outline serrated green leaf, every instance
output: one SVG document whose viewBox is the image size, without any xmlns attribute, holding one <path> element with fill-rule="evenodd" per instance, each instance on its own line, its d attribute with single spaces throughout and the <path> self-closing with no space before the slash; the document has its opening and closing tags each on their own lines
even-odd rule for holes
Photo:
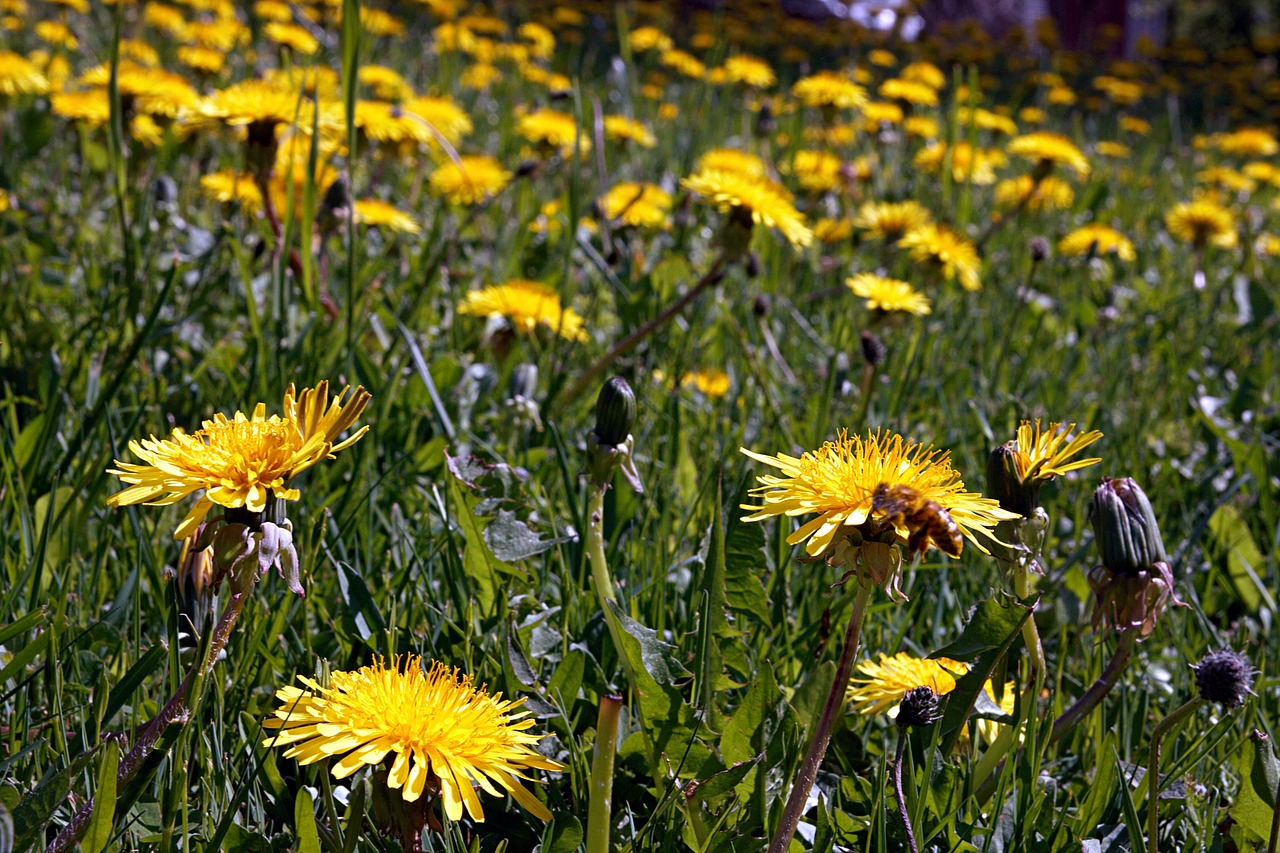
<svg viewBox="0 0 1280 853">
<path fill-rule="evenodd" d="M 634 645 L 623 643 L 629 646 L 625 651 L 634 666 L 642 667 L 659 685 L 673 685 L 687 673 L 676 656 L 676 647 L 660 639 L 656 631 L 631 618 L 614 599 L 608 599 L 606 603 L 626 635 L 634 640 Z"/>
<path fill-rule="evenodd" d="M 1278 762 L 1269 737 L 1255 730 L 1250 736 L 1250 743 L 1242 744 L 1237 753 L 1236 763 L 1240 782 L 1240 789 L 1231 810 L 1232 817 L 1252 834 L 1263 839 L 1268 839 L 1276 801 L 1277 787 L 1280 783 L 1280 762 Z"/>
</svg>

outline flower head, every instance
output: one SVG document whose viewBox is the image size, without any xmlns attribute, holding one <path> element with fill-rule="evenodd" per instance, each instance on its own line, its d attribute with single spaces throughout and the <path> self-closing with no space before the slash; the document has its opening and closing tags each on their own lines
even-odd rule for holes
<svg viewBox="0 0 1280 853">
<path fill-rule="evenodd" d="M 996 203 L 1006 208 L 1024 205 L 1031 210 L 1052 210 L 1069 208 L 1074 200 L 1074 192 L 1069 183 L 1051 175 L 1037 182 L 1029 174 L 1001 181 L 995 188 Z"/>
<path fill-rule="evenodd" d="M 958 279 L 964 289 L 974 291 L 982 289 L 979 273 L 981 263 L 975 245 L 944 225 L 927 224 L 909 232 L 898 242 L 898 246 L 908 250 L 913 260 L 931 265 L 947 280 Z"/>
<path fill-rule="evenodd" d="M 332 672 L 328 688 L 307 677 L 298 678 L 307 689 L 285 685 L 275 693 L 281 705 L 263 725 L 279 732 L 265 740 L 263 746 L 288 746 L 285 755 L 304 765 L 330 758 L 338 759 L 331 769 L 335 778 L 345 778 L 362 768 L 391 760 L 386 784 L 411 803 L 426 793 L 439 793 L 448 819 L 460 820 L 465 812 L 478 822 L 485 817 L 475 786 L 496 797 L 500 788 L 536 817 L 550 821 L 551 812 L 520 783 L 530 769 L 557 771 L 563 767 L 532 749 L 542 736 L 530 732 L 534 722 L 521 707 L 523 700 L 506 700 L 474 686 L 470 678 L 437 662 L 424 673 L 421 658 L 412 655 L 387 667 L 383 661 L 352 671 Z"/>
<path fill-rule="evenodd" d="M 385 228 L 396 233 L 419 234 L 422 228 L 409 213 L 381 200 L 373 199 L 363 199 L 355 201 L 354 217 L 355 221 L 365 225 Z"/>
<path fill-rule="evenodd" d="M 1208 702 L 1221 704 L 1229 710 L 1243 704 L 1246 696 L 1253 693 L 1252 688 L 1255 672 L 1250 662 L 1241 654 L 1228 648 L 1208 653 L 1194 668 L 1197 689 L 1201 698 Z"/>
<path fill-rule="evenodd" d="M 672 204 L 671 196 L 657 185 L 644 183 L 621 182 L 611 187 L 598 201 L 599 208 L 606 219 L 619 221 L 622 225 L 640 228 L 662 229 L 666 227 Z"/>
<path fill-rule="evenodd" d="M 570 308 L 562 307 L 559 295 L 555 290 L 541 283 L 514 278 L 506 283 L 469 292 L 457 306 L 458 313 L 485 317 L 502 316 L 519 332 L 532 335 L 539 326 L 553 330 L 566 339 L 580 342 L 589 340 L 582 317 Z"/>
<path fill-rule="evenodd" d="M 867 102 L 866 91 L 843 74 L 831 71 L 822 71 L 796 81 L 791 92 L 804 106 L 840 109 L 857 109 Z"/>
<path fill-rule="evenodd" d="M 482 203 L 498 193 L 505 187 L 512 177 L 495 158 L 487 155 L 463 155 L 455 162 L 451 161 L 442 165 L 433 172 L 430 178 L 431 189 L 454 204 L 470 206 Z"/>
<path fill-rule="evenodd" d="M 919 316 L 928 315 L 931 311 L 931 306 L 928 298 L 914 289 L 909 283 L 895 279 L 882 277 L 873 273 L 861 273 L 846 280 L 846 284 L 855 295 L 865 299 L 867 308 L 874 311 L 891 312 L 899 311 Z"/>
<path fill-rule="evenodd" d="M 630 143 L 643 148 L 652 148 L 656 146 L 656 138 L 651 130 L 642 123 L 628 117 L 619 115 L 603 117 L 603 127 L 605 138 L 624 143 Z"/>
<path fill-rule="evenodd" d="M 1059 134 L 1048 132 L 1034 132 L 1014 138 L 1007 146 L 1008 153 L 1036 162 L 1039 168 L 1046 170 L 1054 165 L 1061 165 L 1069 167 L 1075 171 L 1078 177 L 1087 177 L 1090 170 L 1088 159 L 1071 140 Z"/>
<path fill-rule="evenodd" d="M 36 65 L 21 55 L 10 51 L 0 50 L 0 97 L 15 97 L 26 94 L 43 94 L 49 91 L 50 87 L 49 81 Z"/>
<path fill-rule="evenodd" d="M 931 223 L 932 217 L 928 210 L 914 199 L 900 202 L 866 202 L 859 209 L 853 223 L 854 227 L 867 232 L 871 237 L 895 241 L 900 239 L 909 232 Z"/>
<path fill-rule="evenodd" d="M 1100 463 L 1100 458 L 1071 459 L 1084 449 L 1102 438 L 1102 432 L 1094 430 L 1071 437 L 1075 424 L 1050 423 L 1044 430 L 1038 418 L 1034 423 L 1024 420 L 1018 428 L 1015 439 L 996 448 L 988 459 L 988 491 L 999 501 L 1001 506 L 1028 518 L 1038 505 L 1038 494 L 1041 486 L 1058 475 Z"/>
<path fill-rule="evenodd" d="M 1080 256 L 1093 252 L 1097 254 L 1113 254 L 1122 260 L 1133 261 L 1136 257 L 1134 245 L 1125 235 L 1113 228 L 1099 223 L 1090 223 L 1074 230 L 1062 238 L 1058 244 L 1058 251 L 1065 255 L 1073 255 Z"/>
<path fill-rule="evenodd" d="M 996 501 L 965 491 L 960 475 L 950 465 L 950 453 L 919 444 L 894 433 L 877 431 L 865 437 L 841 433 L 837 440 L 825 442 L 817 451 L 808 451 L 798 458 L 782 454 L 767 456 L 741 448 L 748 457 L 781 470 L 784 476 L 762 475 L 751 493 L 761 503 L 741 506 L 750 512 L 743 521 L 759 521 L 775 516 L 817 515 L 788 536 L 788 545 L 807 541 L 805 551 L 814 558 L 827 551 L 841 534 L 869 524 L 865 538 L 876 538 L 871 528 L 892 529 L 900 543 L 946 548 L 952 554 L 948 534 L 932 526 L 939 518 L 954 526 L 956 535 L 968 540 L 985 553 L 986 549 L 975 539 L 975 532 L 993 539 L 991 531 L 999 521 L 1018 517 L 1000 508 Z"/>
<path fill-rule="evenodd" d="M 778 229 L 794 247 L 808 246 L 813 240 L 812 231 L 806 226 L 803 215 L 793 206 L 790 195 L 783 187 L 765 177 L 756 177 L 740 173 L 704 170 L 682 180 L 684 187 L 704 198 L 724 212 L 739 212 L 753 223 Z"/>
<path fill-rule="evenodd" d="M 584 132 L 580 134 L 577 123 L 572 115 L 548 109 L 543 109 L 520 117 L 516 127 L 518 134 L 548 150 L 558 152 L 563 156 L 568 156 L 573 153 L 576 144 L 584 152 L 590 148 L 591 142 L 589 133 Z"/>
<path fill-rule="evenodd" d="M 337 438 L 354 424 L 372 396 L 360 386 L 351 392 L 346 388 L 330 400 L 327 381 L 296 394 L 293 384 L 284 395 L 283 414 L 267 417 L 265 404 L 259 403 L 249 417 L 238 410 L 231 419 L 220 413 L 191 435 L 178 427 L 169 438 L 129 442 L 129 450 L 146 465 L 116 461 L 116 467 L 108 470 L 130 486 L 108 497 L 107 504 L 114 507 L 136 504 L 167 506 L 182 500 L 199 490 L 206 492 L 192 507 L 174 534 L 180 540 L 192 534 L 214 504 L 262 513 L 270 497 L 296 501 L 301 493 L 288 485 L 295 475 L 357 442 L 369 429 L 366 425 L 339 442 Z"/>
<path fill-rule="evenodd" d="M 1234 218 L 1231 211 L 1211 198 L 1205 197 L 1179 204 L 1166 213 L 1165 224 L 1170 233 L 1181 240 L 1192 244 L 1195 249 L 1199 250 L 1210 244 L 1222 248 L 1234 248 L 1238 241 Z"/>
</svg>

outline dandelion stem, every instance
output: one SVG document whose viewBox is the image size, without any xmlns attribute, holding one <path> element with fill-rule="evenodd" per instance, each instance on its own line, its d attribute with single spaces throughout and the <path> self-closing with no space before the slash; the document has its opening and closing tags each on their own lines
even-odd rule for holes
<svg viewBox="0 0 1280 853">
<path fill-rule="evenodd" d="M 1148 830 L 1147 849 L 1148 853 L 1158 853 L 1158 830 L 1159 768 L 1161 756 L 1161 746 L 1163 738 L 1178 725 L 1197 711 L 1204 702 L 1203 698 L 1196 696 L 1173 711 L 1158 724 L 1152 733 L 1146 778 L 1148 799 Z"/>
<path fill-rule="evenodd" d="M 617 695 L 610 695 L 602 698 L 599 706 L 591 774 L 590 796 L 586 840 L 586 853 L 609 853 L 609 844 L 611 825 L 611 806 L 618 726 L 622 697 Z"/>
<path fill-rule="evenodd" d="M 907 840 L 910 853 L 918 853 L 919 850 L 908 811 L 903 791 L 902 778 L 903 763 L 907 733 L 907 726 L 899 724 L 895 756 L 892 771 L 892 777 L 897 803 L 897 812 Z"/>
<path fill-rule="evenodd" d="M 707 288 L 720 280 L 727 260 L 725 254 L 721 253 L 704 274 L 685 294 L 672 303 L 657 316 L 616 344 L 578 379 L 562 399 L 576 400 L 599 374 L 608 368 L 615 361 L 673 318 Z"/>
<path fill-rule="evenodd" d="M 1077 700 L 1054 721 L 1049 740 L 1050 744 L 1054 744 L 1083 719 L 1091 713 L 1116 684 L 1132 656 L 1136 644 L 1137 632 L 1132 630 L 1121 632 L 1117 647 L 1111 659 L 1098 678 Z"/>
<path fill-rule="evenodd" d="M 122 789 L 141 769 L 163 734 L 172 725 L 184 725 L 203 692 L 204 681 L 223 651 L 257 577 L 257 553 L 252 550 L 235 564 L 231 572 L 247 577 L 247 584 L 232 582 L 233 592 L 214 630 L 207 653 L 202 663 L 190 671 L 171 698 L 156 716 L 139 730 L 135 744 L 121 760 L 117 774 L 117 790 Z M 64 853 L 73 849 L 87 829 L 96 799 L 90 797 L 46 849 L 46 853 Z"/>
<path fill-rule="evenodd" d="M 1277 786 L 1277 794 L 1275 800 L 1267 850 L 1267 853 L 1277 853 L 1277 847 L 1280 842 L 1280 786 Z"/>
<path fill-rule="evenodd" d="M 837 715 L 843 703 L 860 638 L 861 631 L 873 585 L 859 582 L 849 622 L 845 632 L 843 648 L 832 687 L 828 695 L 812 739 L 805 755 L 769 848 L 769 853 L 786 853 L 803 814 L 820 765 L 828 747 Z"/>
</svg>

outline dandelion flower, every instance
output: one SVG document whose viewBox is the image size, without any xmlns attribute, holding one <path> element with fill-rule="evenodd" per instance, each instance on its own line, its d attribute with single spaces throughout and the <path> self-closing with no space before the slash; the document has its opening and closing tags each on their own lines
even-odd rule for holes
<svg viewBox="0 0 1280 853">
<path fill-rule="evenodd" d="M 936 106 L 939 101 L 937 91 L 926 84 L 899 78 L 891 78 L 883 82 L 878 89 L 879 96 L 886 98 L 903 101 L 914 106 Z"/>
<path fill-rule="evenodd" d="M 485 817 L 475 786 L 496 797 L 504 790 L 529 812 L 543 821 L 550 820 L 550 811 L 520 783 L 530 769 L 561 771 L 563 765 L 542 756 L 533 748 L 543 736 L 528 731 L 535 724 L 519 700 L 505 700 L 473 685 L 470 677 L 436 662 L 424 673 L 421 657 L 411 656 L 387 666 L 382 660 L 354 671 L 331 672 L 328 688 L 307 677 L 298 676 L 305 689 L 290 685 L 275 692 L 281 704 L 263 726 L 279 732 L 265 739 L 262 745 L 289 747 L 284 755 L 304 765 L 335 757 L 332 774 L 340 780 L 367 766 L 376 766 L 394 754 L 386 782 L 409 803 L 438 790 L 447 818 L 456 821 L 465 813 L 480 823 Z"/>
<path fill-rule="evenodd" d="M 410 214 L 386 202 L 375 199 L 362 199 L 356 201 L 354 207 L 354 218 L 356 222 L 370 226 L 381 227 L 397 233 L 416 234 L 420 233 L 421 227 Z"/>
<path fill-rule="evenodd" d="M 930 173 L 939 172 L 944 166 L 950 153 L 952 176 L 955 181 L 988 186 L 996 181 L 995 169 L 1004 165 L 1006 161 L 1004 154 L 997 150 L 988 150 L 974 147 L 967 142 L 959 142 L 950 147 L 942 143 L 932 144 L 919 150 L 913 159 L 913 165 Z"/>
<path fill-rule="evenodd" d="M 606 116 L 603 120 L 603 129 L 606 138 L 623 143 L 631 143 L 643 148 L 652 148 L 656 146 L 656 139 L 652 131 L 643 124 L 625 116 Z"/>
<path fill-rule="evenodd" d="M 899 240 L 909 232 L 931 223 L 932 217 L 928 210 L 918 202 L 911 200 L 900 202 L 867 202 L 862 205 L 853 221 L 853 225 L 860 230 L 867 232 L 869 237 L 893 241 Z"/>
<path fill-rule="evenodd" d="M 226 169 L 200 177 L 200 187 L 206 197 L 224 204 L 238 202 L 249 214 L 256 214 L 262 210 L 263 203 L 261 191 L 251 176 L 231 169 Z"/>
<path fill-rule="evenodd" d="M 1132 261 L 1137 257 L 1133 243 L 1120 232 L 1113 228 L 1099 223 L 1090 223 L 1074 230 L 1062 238 L 1058 244 L 1058 249 L 1062 254 L 1081 256 L 1093 251 L 1098 254 L 1113 254 L 1125 261 Z"/>
<path fill-rule="evenodd" d="M 1011 443 L 1019 476 L 1025 481 L 1032 480 L 1047 481 L 1056 476 L 1100 463 L 1100 458 L 1072 459 L 1083 450 L 1102 438 L 1103 434 L 1097 430 L 1091 430 L 1071 437 L 1076 425 L 1051 422 L 1043 429 L 1039 418 L 1033 422 L 1024 420 L 1019 425 L 1015 441 Z"/>
<path fill-rule="evenodd" d="M 721 398 L 730 390 L 731 384 L 730 378 L 725 371 L 714 368 L 705 368 L 686 373 L 682 378 L 681 385 L 686 386 L 691 385 L 704 395 L 710 398 Z"/>
<path fill-rule="evenodd" d="M 19 54 L 9 51 L 0 50 L 0 97 L 10 98 L 28 94 L 38 95 L 47 93 L 50 88 L 49 81 L 36 65 Z"/>
<path fill-rule="evenodd" d="M 1037 182 L 1031 175 L 1023 175 L 1002 181 L 995 187 L 995 200 L 1001 207 L 1015 207 L 1021 204 L 1032 210 L 1055 210 L 1069 208 L 1074 200 L 1074 192 L 1067 182 L 1050 175 Z"/>
<path fill-rule="evenodd" d="M 625 182 L 613 185 L 598 201 L 601 212 L 606 219 L 615 220 L 626 226 L 656 229 L 665 228 L 672 205 L 671 195 L 654 184 Z"/>
<path fill-rule="evenodd" d="M 722 67 L 727 81 L 751 88 L 762 89 L 768 89 L 776 84 L 776 76 L 771 67 L 764 60 L 754 56 L 743 54 L 739 54 L 727 58 Z"/>
<path fill-rule="evenodd" d="M 898 242 L 898 246 L 908 250 L 913 260 L 929 264 L 935 268 L 945 280 L 957 279 L 965 290 L 975 291 L 982 289 L 979 274 L 981 264 L 975 245 L 943 225 L 927 224 L 909 232 Z"/>
<path fill-rule="evenodd" d="M 1006 148 L 1009 154 L 1036 162 L 1038 168 L 1047 174 L 1047 170 L 1056 164 L 1071 167 L 1080 178 L 1087 177 L 1090 171 L 1089 161 L 1075 144 L 1066 137 L 1055 133 L 1038 131 L 1014 138 Z"/>
<path fill-rule="evenodd" d="M 704 152 L 695 163 L 695 172 L 731 172 L 760 177 L 766 176 L 767 170 L 764 161 L 756 155 L 735 148 L 716 148 Z"/>
<path fill-rule="evenodd" d="M 1280 152 L 1280 143 L 1273 134 L 1263 128 L 1242 128 L 1232 132 L 1218 135 L 1214 140 L 1216 148 L 1221 152 L 1230 156 L 1259 157 L 1270 157 Z"/>
<path fill-rule="evenodd" d="M 559 293 L 542 283 L 514 278 L 506 283 L 469 292 L 457 306 L 458 313 L 475 316 L 505 318 L 517 332 L 533 334 L 539 326 L 552 330 L 567 340 L 582 342 L 589 340 L 582 317 L 570 308 L 562 307 Z"/>
<path fill-rule="evenodd" d="M 1232 212 L 1211 198 L 1206 197 L 1177 205 L 1166 214 L 1165 223 L 1168 230 L 1172 235 L 1185 242 L 1191 243 L 1197 251 L 1211 244 L 1220 248 L 1233 248 L 1237 245 L 1238 239 Z"/>
<path fill-rule="evenodd" d="M 589 134 L 579 134 L 577 123 L 572 115 L 549 109 L 543 109 L 520 117 L 516 126 L 517 133 L 530 141 L 551 150 L 559 151 L 564 157 L 572 154 L 577 144 L 583 152 L 590 148 Z"/>
<path fill-rule="evenodd" d="M 867 102 L 866 91 L 843 74 L 831 71 L 822 71 L 796 81 L 792 89 L 792 95 L 806 107 L 834 109 L 858 109 Z"/>
<path fill-rule="evenodd" d="M 440 166 L 430 177 L 430 185 L 433 191 L 454 204 L 465 205 L 475 205 L 484 202 L 502 190 L 512 177 L 495 158 L 485 155 L 464 155 L 456 163 L 451 161 Z"/>
<path fill-rule="evenodd" d="M 198 491 L 205 490 L 175 531 L 175 538 L 182 539 L 192 534 L 214 505 L 263 513 L 270 497 L 296 501 L 301 493 L 288 485 L 296 475 L 355 443 L 369 430 L 366 425 L 339 442 L 337 438 L 354 424 L 371 397 L 363 388 L 345 389 L 330 400 L 327 380 L 298 394 L 292 384 L 284 395 L 283 414 L 267 417 L 265 404 L 259 403 L 249 417 L 238 410 L 231 419 L 220 412 L 191 435 L 177 427 L 169 438 L 129 442 L 130 452 L 146 464 L 119 462 L 110 471 L 129 486 L 106 499 L 110 507 L 138 504 L 161 506 L 173 504 Z"/>
<path fill-rule="evenodd" d="M 842 182 L 841 170 L 842 166 L 839 157 L 826 151 L 802 150 L 796 152 L 792 164 L 792 169 L 798 182 L 803 189 L 812 192 L 829 192 L 838 189 Z"/>
<path fill-rule="evenodd" d="M 882 277 L 871 273 L 861 273 L 846 280 L 846 284 L 855 295 L 866 300 L 866 307 L 870 310 L 878 310 L 884 312 L 903 312 L 919 316 L 928 315 L 931 311 L 929 299 L 915 290 L 909 283 L 895 279 Z"/>
<path fill-rule="evenodd" d="M 895 433 L 876 431 L 865 437 L 841 433 L 837 440 L 825 442 L 817 451 L 808 451 L 798 458 L 782 454 L 767 456 L 741 448 L 748 457 L 781 470 L 784 476 L 765 475 L 756 478 L 761 485 L 750 492 L 760 503 L 741 507 L 749 512 L 743 521 L 760 521 L 776 516 L 818 515 L 787 536 L 790 545 L 806 542 L 805 552 L 814 558 L 827 551 L 843 528 L 859 528 L 870 521 L 877 526 L 891 526 L 904 544 L 914 533 L 901 513 L 894 513 L 874 501 L 878 487 L 905 487 L 915 492 L 920 501 L 931 501 L 947 512 L 962 536 L 986 554 L 986 549 L 975 539 L 975 532 L 993 539 L 992 530 L 1000 521 L 1018 517 L 1000 508 L 996 501 L 965 491 L 960 475 L 951 466 L 949 452 L 918 444 Z M 940 544 L 930 536 L 924 544 Z"/>
<path fill-rule="evenodd" d="M 784 188 L 767 178 L 736 173 L 705 170 L 682 180 L 682 186 L 704 198 L 723 212 L 736 211 L 749 218 L 751 222 L 779 230 L 796 248 L 808 246 L 813 240 L 812 231 L 806 226 L 803 215 L 793 206 L 790 195 Z"/>
</svg>

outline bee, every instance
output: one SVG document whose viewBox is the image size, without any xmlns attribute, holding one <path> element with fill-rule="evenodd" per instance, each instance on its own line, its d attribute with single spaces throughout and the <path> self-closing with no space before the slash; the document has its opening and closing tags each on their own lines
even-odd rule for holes
<svg viewBox="0 0 1280 853">
<path fill-rule="evenodd" d="M 881 514 L 886 521 L 892 522 L 899 521 L 909 529 L 909 535 L 907 543 L 909 552 L 915 554 L 922 553 L 928 548 L 931 540 L 936 548 L 953 557 L 959 557 L 963 547 L 963 535 L 947 510 L 935 501 L 924 499 L 914 488 L 900 484 L 891 487 L 882 482 L 875 489 L 872 496 L 872 511 Z"/>
</svg>

